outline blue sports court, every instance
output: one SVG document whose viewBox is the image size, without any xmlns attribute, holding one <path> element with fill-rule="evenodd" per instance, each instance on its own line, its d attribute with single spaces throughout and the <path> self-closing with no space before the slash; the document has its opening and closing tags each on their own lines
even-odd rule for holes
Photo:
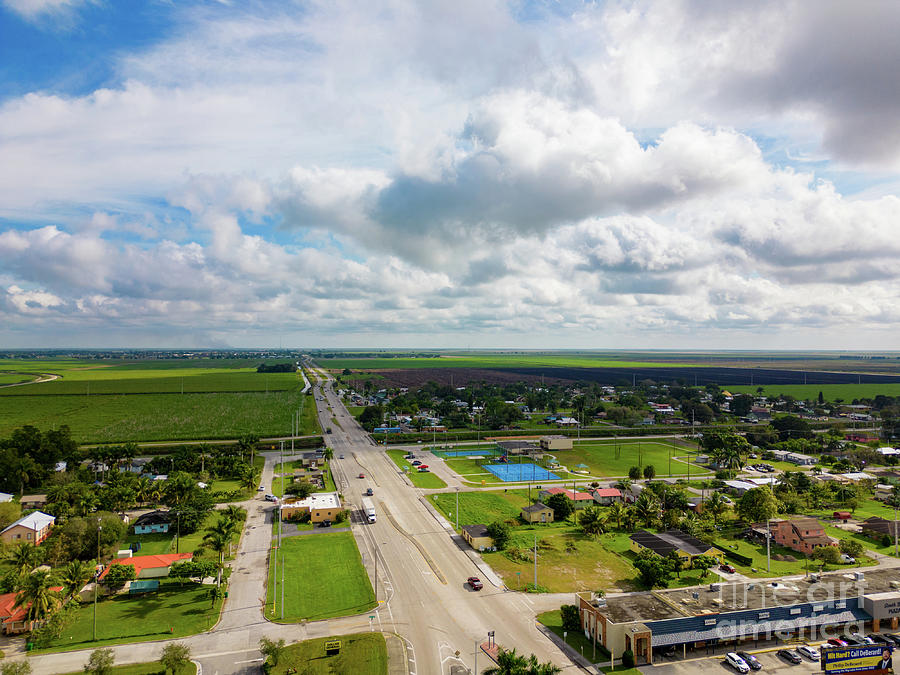
<svg viewBox="0 0 900 675">
<path fill-rule="evenodd" d="M 524 463 L 522 464 L 490 464 L 483 467 L 505 482 L 515 482 L 545 480 L 561 480 L 559 476 L 550 472 L 543 468 L 532 463 Z"/>
<path fill-rule="evenodd" d="M 499 454 L 499 452 L 492 450 L 484 450 L 470 449 L 472 450 L 454 451 L 441 451 L 435 454 L 445 457 L 457 457 L 480 456 L 490 456 Z"/>
</svg>

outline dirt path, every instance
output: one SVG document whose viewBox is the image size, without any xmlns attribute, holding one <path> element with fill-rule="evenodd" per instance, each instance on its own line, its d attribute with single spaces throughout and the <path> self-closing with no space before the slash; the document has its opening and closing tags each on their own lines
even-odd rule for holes
<svg viewBox="0 0 900 675">
<path fill-rule="evenodd" d="M 21 386 L 52 381 L 60 378 L 60 376 L 56 374 L 43 374 L 36 379 L 28 382 L 12 383 L 13 384 L 0 385 L 0 388 Z"/>
</svg>

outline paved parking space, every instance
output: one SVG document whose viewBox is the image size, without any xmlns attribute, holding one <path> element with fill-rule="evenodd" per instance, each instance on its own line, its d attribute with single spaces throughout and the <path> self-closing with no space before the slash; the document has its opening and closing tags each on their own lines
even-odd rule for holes
<svg viewBox="0 0 900 675">
<path fill-rule="evenodd" d="M 702 672 L 706 675 L 734 675 L 738 672 L 728 666 L 724 659 L 724 653 L 706 658 L 684 661 L 676 661 L 659 656 L 659 661 L 649 666 L 643 666 L 640 670 L 648 675 L 695 675 Z M 819 662 L 806 659 L 800 664 L 794 665 L 780 658 L 773 652 L 755 653 L 764 668 L 760 671 L 750 671 L 762 673 L 779 673 L 801 675 L 805 673 L 821 672 Z"/>
</svg>

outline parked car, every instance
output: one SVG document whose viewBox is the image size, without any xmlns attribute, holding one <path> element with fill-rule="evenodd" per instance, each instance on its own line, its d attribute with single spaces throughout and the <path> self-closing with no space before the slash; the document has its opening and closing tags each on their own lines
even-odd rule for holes
<svg viewBox="0 0 900 675">
<path fill-rule="evenodd" d="M 263 492 L 265 491 L 265 487 L 262 485 L 261 484 L 258 488 L 258 492 Z"/>
<path fill-rule="evenodd" d="M 845 640 L 838 638 L 829 638 L 826 643 L 831 646 L 844 647 L 848 646 L 848 644 Z"/>
<path fill-rule="evenodd" d="M 413 466 L 418 466 L 422 464 L 422 462 L 418 460 L 411 461 Z"/>
<path fill-rule="evenodd" d="M 657 653 L 663 656 L 668 657 L 672 657 L 676 655 L 676 649 L 675 645 L 666 645 L 668 646 L 661 647 L 657 649 Z"/>
<path fill-rule="evenodd" d="M 802 658 L 795 650 L 781 649 L 777 651 L 777 656 L 793 664 L 798 664 L 802 663 Z"/>
<path fill-rule="evenodd" d="M 814 648 L 807 645 L 803 645 L 797 648 L 797 650 L 801 655 L 813 661 L 818 661 L 820 657 L 819 651 Z"/>
<path fill-rule="evenodd" d="M 729 564 L 724 563 L 720 565 L 720 570 L 727 573 L 732 573 L 732 574 L 736 572 L 736 570 L 733 566 Z"/>
<path fill-rule="evenodd" d="M 857 633 L 851 633 L 849 637 L 857 641 L 857 645 L 874 644 L 875 641 L 871 638 L 867 636 Z"/>
<path fill-rule="evenodd" d="M 468 585 L 475 591 L 482 590 L 483 584 L 478 577 L 469 577 L 467 580 Z"/>
<path fill-rule="evenodd" d="M 900 646 L 900 635 L 890 633 L 886 633 L 882 635 L 889 640 L 895 645 Z"/>
<path fill-rule="evenodd" d="M 277 502 L 278 498 L 271 494 L 266 494 L 265 497 L 265 501 L 272 502 Z"/>
<path fill-rule="evenodd" d="M 754 655 L 744 651 L 736 652 L 745 662 L 749 666 L 751 670 L 760 670 L 762 666 L 761 662 Z"/>
<path fill-rule="evenodd" d="M 365 479 L 365 475 L 364 473 L 360 473 L 358 477 L 360 479 Z"/>
<path fill-rule="evenodd" d="M 332 522 L 331 520 L 324 520 L 320 522 L 320 527 L 327 528 L 331 526 Z"/>
<path fill-rule="evenodd" d="M 840 557 L 840 561 L 846 564 L 852 564 L 856 563 L 856 559 L 853 557 L 847 554 L 841 554 Z"/>
<path fill-rule="evenodd" d="M 878 644 L 889 645 L 893 646 L 895 644 L 894 641 L 884 635 L 878 634 L 870 634 L 870 638 L 874 640 Z"/>
<path fill-rule="evenodd" d="M 339 457 L 339 459 L 343 459 L 345 458 L 344 454 L 340 454 Z"/>
<path fill-rule="evenodd" d="M 730 652 L 726 654 L 725 660 L 728 665 L 739 673 L 746 674 L 750 672 L 750 668 L 744 660 L 735 652 Z"/>
</svg>

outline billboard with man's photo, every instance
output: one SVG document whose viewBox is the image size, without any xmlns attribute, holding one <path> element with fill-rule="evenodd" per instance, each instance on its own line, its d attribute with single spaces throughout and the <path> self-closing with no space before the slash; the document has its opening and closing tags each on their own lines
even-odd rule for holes
<svg viewBox="0 0 900 675">
<path fill-rule="evenodd" d="M 880 644 L 846 647 L 830 647 L 821 649 L 821 669 L 831 675 L 836 675 L 842 673 L 853 673 L 857 675 L 887 675 L 893 673 L 892 654 L 893 647 Z"/>
</svg>

